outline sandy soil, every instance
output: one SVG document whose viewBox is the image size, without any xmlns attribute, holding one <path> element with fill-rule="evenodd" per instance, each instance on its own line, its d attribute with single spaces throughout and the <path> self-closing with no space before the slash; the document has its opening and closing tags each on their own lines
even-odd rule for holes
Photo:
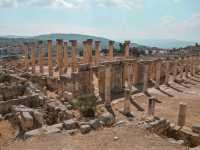
<svg viewBox="0 0 200 150">
<path fill-rule="evenodd" d="M 159 149 L 166 150 L 185 150 L 185 147 L 175 144 L 169 143 L 168 141 L 161 138 L 154 134 L 151 134 L 141 129 L 137 128 L 132 125 L 124 125 L 120 127 L 108 128 L 98 131 L 93 131 L 86 135 L 77 134 L 72 136 L 68 134 L 62 133 L 55 134 L 46 136 L 41 136 L 32 138 L 25 141 L 18 141 L 6 147 L 2 147 L 2 150 L 58 150 L 161 150 Z M 117 140 L 113 139 L 117 137 Z"/>
</svg>

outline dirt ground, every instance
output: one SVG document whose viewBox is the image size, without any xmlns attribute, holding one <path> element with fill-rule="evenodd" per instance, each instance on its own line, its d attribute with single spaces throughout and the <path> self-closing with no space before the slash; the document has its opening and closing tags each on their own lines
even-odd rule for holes
<svg viewBox="0 0 200 150">
<path fill-rule="evenodd" d="M 142 129 L 137 128 L 133 124 L 139 120 L 146 115 L 146 111 L 143 112 L 139 111 L 131 104 L 131 110 L 135 117 L 131 124 L 125 124 L 119 127 L 115 127 L 102 129 L 98 131 L 93 131 L 88 134 L 84 135 L 78 133 L 72 136 L 67 133 L 60 133 L 30 138 L 24 141 L 20 140 L 10 143 L 0 149 L 4 150 L 67 150 L 123 150 L 165 150 L 184 150 L 188 148 L 178 144 L 173 144 L 168 141 L 168 139 L 162 138 L 156 135 Z M 149 94 L 156 97 L 162 103 L 157 103 L 156 106 L 155 115 L 161 117 L 168 119 L 172 123 L 176 123 L 179 104 L 181 102 L 187 103 L 187 111 L 186 126 L 200 125 L 200 76 L 195 78 L 187 79 L 187 82 L 182 84 L 174 83 L 170 83 L 170 86 L 166 86 L 162 85 L 159 90 L 152 88 L 148 89 Z M 114 101 L 112 105 L 118 121 L 126 119 L 119 111 L 123 106 L 123 99 L 119 99 Z M 147 111 L 148 97 L 143 94 L 137 94 L 132 97 L 143 109 Z M 0 140 L 2 136 L 2 129 L 0 129 L 1 135 Z M 2 128 L 2 122 L 0 122 L 0 128 Z"/>
<path fill-rule="evenodd" d="M 2 150 L 58 150 L 161 150 L 159 149 L 168 150 L 185 150 L 185 147 L 175 144 L 170 143 L 167 141 L 154 134 L 151 134 L 141 129 L 137 128 L 132 125 L 123 125 L 122 127 L 106 128 L 102 130 L 98 131 L 93 131 L 86 135 L 77 134 L 72 136 L 68 134 L 63 133 L 59 133 L 51 135 L 45 136 L 35 137 L 25 141 L 18 141 L 6 147 L 3 147 Z M 117 137 L 119 139 L 114 139 Z"/>
</svg>

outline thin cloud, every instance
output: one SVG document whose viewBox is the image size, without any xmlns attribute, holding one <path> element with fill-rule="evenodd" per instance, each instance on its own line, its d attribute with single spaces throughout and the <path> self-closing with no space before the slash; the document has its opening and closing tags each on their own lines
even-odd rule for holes
<svg viewBox="0 0 200 150">
<path fill-rule="evenodd" d="M 0 0 L 0 7 L 9 7 L 28 6 L 35 6 L 42 7 L 61 8 L 80 8 L 80 7 L 82 8 L 87 5 L 91 5 L 92 6 L 97 5 L 95 6 L 111 7 L 126 8 L 130 9 L 135 8 L 139 8 L 143 7 L 144 1 L 145 0 Z"/>
</svg>

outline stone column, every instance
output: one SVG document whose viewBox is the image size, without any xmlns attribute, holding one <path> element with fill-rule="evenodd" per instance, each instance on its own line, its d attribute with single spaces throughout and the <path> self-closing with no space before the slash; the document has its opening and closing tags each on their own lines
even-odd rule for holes
<svg viewBox="0 0 200 150">
<path fill-rule="evenodd" d="M 178 126 L 184 126 L 186 121 L 186 116 L 187 104 L 185 103 L 180 103 L 179 106 L 178 116 L 177 123 Z"/>
<path fill-rule="evenodd" d="M 100 41 L 95 41 L 95 51 L 96 49 L 95 56 L 95 63 L 98 64 L 99 64 L 100 60 Z"/>
<path fill-rule="evenodd" d="M 92 39 L 88 39 L 87 42 L 87 48 L 88 46 L 87 50 L 88 58 L 88 63 L 91 64 L 92 64 L 93 59 L 92 48 L 93 50 L 92 46 L 93 40 Z"/>
<path fill-rule="evenodd" d="M 184 67 L 184 63 L 183 58 L 180 58 L 180 78 L 183 79 Z"/>
<path fill-rule="evenodd" d="M 193 65 L 194 67 L 193 62 L 193 56 L 191 56 L 190 59 L 190 72 L 191 76 L 195 75 L 193 73 Z"/>
<path fill-rule="evenodd" d="M 196 72 L 196 57 L 194 55 L 192 60 L 193 62 L 193 68 L 192 66 L 193 70 L 193 76 L 195 76 Z"/>
<path fill-rule="evenodd" d="M 40 73 L 43 74 L 44 72 L 44 52 L 43 41 L 39 41 L 39 61 Z"/>
<path fill-rule="evenodd" d="M 56 46 L 57 52 L 57 60 L 59 72 L 59 76 L 61 76 L 63 73 L 63 58 L 62 60 L 63 56 L 63 40 L 59 39 L 55 40 L 57 41 L 57 48 Z"/>
<path fill-rule="evenodd" d="M 88 63 L 89 62 L 88 55 L 88 48 L 87 41 L 83 41 L 83 63 Z"/>
<path fill-rule="evenodd" d="M 123 113 L 127 115 L 130 113 L 130 100 L 131 96 L 130 93 L 130 89 L 127 89 L 126 87 L 125 92 L 124 104 L 124 108 Z"/>
<path fill-rule="evenodd" d="M 129 56 L 129 47 L 130 41 L 125 41 L 124 46 L 125 46 L 124 50 L 125 48 L 125 58 L 128 58 Z"/>
<path fill-rule="evenodd" d="M 150 97 L 148 100 L 148 111 L 147 112 L 149 117 L 154 116 L 155 110 L 156 99 L 154 97 Z"/>
<path fill-rule="evenodd" d="M 160 83 L 161 69 L 161 60 L 157 60 L 156 67 L 156 81 L 155 88 L 157 88 L 158 90 Z"/>
<path fill-rule="evenodd" d="M 25 69 L 27 72 L 29 68 L 29 64 L 28 53 L 28 43 L 24 43 L 23 47 L 24 51 L 24 56 L 25 54 L 24 59 Z"/>
<path fill-rule="evenodd" d="M 173 74 L 173 81 L 177 80 L 176 79 L 177 71 L 177 62 L 176 57 L 174 61 Z"/>
<path fill-rule="evenodd" d="M 185 60 L 185 77 L 188 78 L 189 72 L 189 65 L 190 61 L 189 63 L 189 57 L 186 57 Z"/>
<path fill-rule="evenodd" d="M 78 65 L 77 62 L 77 42 L 78 41 L 74 40 L 69 41 L 71 42 L 72 48 L 72 72 L 77 72 Z"/>
<path fill-rule="evenodd" d="M 35 64 L 36 60 L 35 55 L 35 43 L 32 43 L 31 46 L 31 57 L 32 69 L 32 73 L 35 74 L 36 70 Z"/>
<path fill-rule="evenodd" d="M 168 85 L 169 79 L 169 70 L 170 64 L 168 60 L 166 60 L 166 66 L 165 70 L 166 68 L 165 72 L 166 70 L 165 75 L 165 84 Z"/>
<path fill-rule="evenodd" d="M 67 48 L 68 44 L 67 42 L 64 42 L 64 57 L 63 61 L 64 67 L 64 72 L 66 72 L 68 68 L 68 52 Z"/>
<path fill-rule="evenodd" d="M 52 59 L 52 40 L 48 40 L 48 70 L 49 76 L 53 76 L 53 72 Z"/>
<path fill-rule="evenodd" d="M 149 74 L 149 66 L 146 62 L 144 65 L 144 78 L 143 83 L 144 81 L 143 86 L 143 92 L 146 93 L 147 93 L 148 84 L 148 80 L 149 76 L 148 78 Z"/>
<path fill-rule="evenodd" d="M 136 60 L 133 66 L 134 66 L 133 75 L 134 73 L 133 78 L 133 83 L 135 86 L 138 82 L 138 70 L 139 66 L 137 61 Z"/>
<path fill-rule="evenodd" d="M 109 60 L 112 61 L 113 59 L 113 49 L 114 41 L 109 41 L 109 46 L 108 51 L 109 49 L 109 55 L 108 53 L 109 57 Z"/>
<path fill-rule="evenodd" d="M 111 70 L 112 64 L 110 64 L 109 62 L 105 64 L 105 106 L 110 106 L 111 104 Z"/>
<path fill-rule="evenodd" d="M 130 60 L 124 60 L 124 66 L 123 77 L 123 81 L 124 85 L 122 85 L 126 88 L 129 88 L 130 90 L 131 86 L 131 64 Z"/>
</svg>

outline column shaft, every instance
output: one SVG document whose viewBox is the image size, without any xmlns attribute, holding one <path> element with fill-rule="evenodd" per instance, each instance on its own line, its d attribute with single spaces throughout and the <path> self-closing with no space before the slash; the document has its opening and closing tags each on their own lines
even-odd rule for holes
<svg viewBox="0 0 200 150">
<path fill-rule="evenodd" d="M 66 72 L 68 68 L 68 54 L 67 45 L 68 47 L 67 42 L 64 42 L 64 58 L 63 62 L 64 66 L 64 71 Z"/>
<path fill-rule="evenodd" d="M 96 49 L 95 54 L 95 62 L 97 65 L 100 61 L 100 41 L 95 41 L 95 51 Z"/>
<path fill-rule="evenodd" d="M 53 76 L 53 72 L 52 59 L 52 41 L 50 40 L 48 40 L 48 70 L 49 76 Z"/>
<path fill-rule="evenodd" d="M 114 41 L 109 41 L 109 46 L 108 51 L 109 49 L 109 55 L 108 53 L 109 57 L 109 60 L 112 61 L 113 59 L 113 47 Z"/>
<path fill-rule="evenodd" d="M 35 45 L 36 44 L 32 43 L 31 52 L 31 56 L 32 70 L 33 75 L 34 74 L 36 70 L 35 65 Z"/>
<path fill-rule="evenodd" d="M 149 76 L 148 78 L 149 74 L 149 66 L 150 65 L 146 64 L 144 66 L 144 79 L 143 83 L 144 81 L 143 86 L 143 92 L 146 93 L 147 92 L 148 84 L 148 80 Z"/>
<path fill-rule="evenodd" d="M 111 104 L 111 64 L 106 64 L 105 67 L 105 104 L 106 106 L 110 106 Z"/>
</svg>

